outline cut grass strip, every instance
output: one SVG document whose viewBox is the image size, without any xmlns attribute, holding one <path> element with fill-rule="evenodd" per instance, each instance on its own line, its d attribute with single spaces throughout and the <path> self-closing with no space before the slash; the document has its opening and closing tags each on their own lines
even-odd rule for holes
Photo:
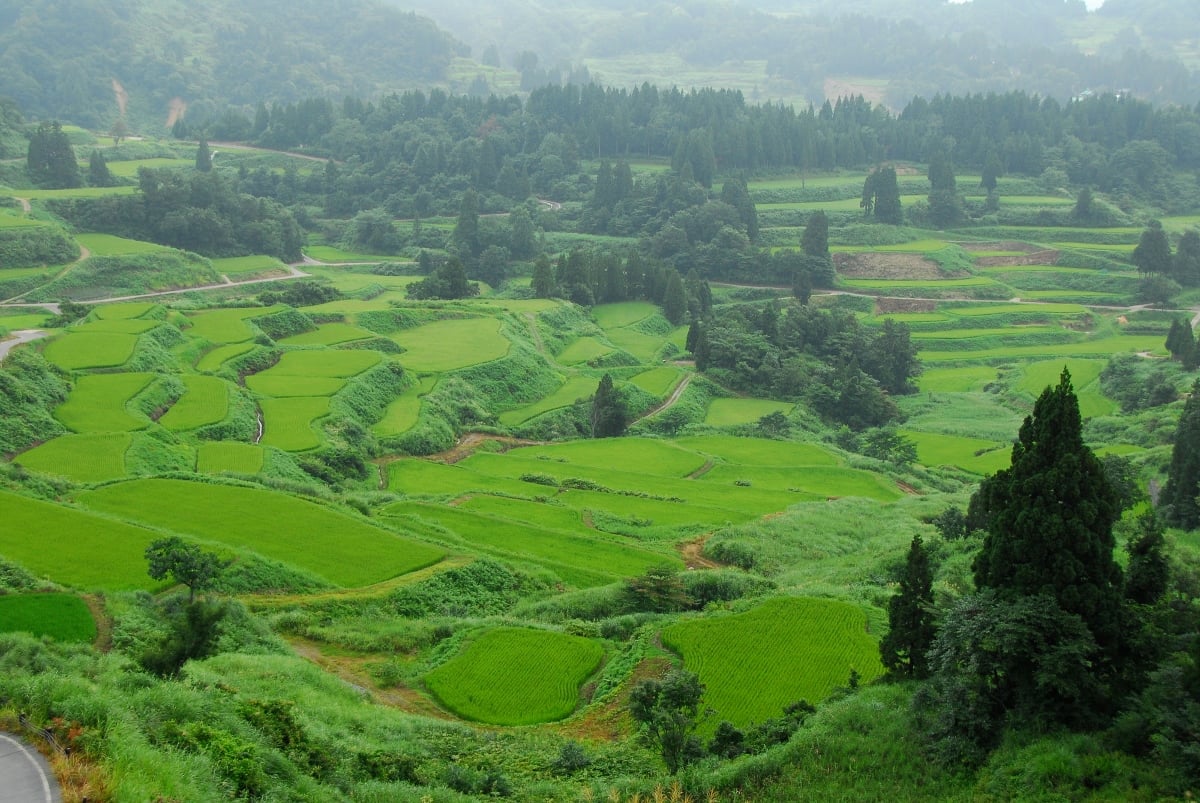
<svg viewBox="0 0 1200 803">
<path fill-rule="evenodd" d="M 228 413 L 229 387 L 225 381 L 215 377 L 192 375 L 187 375 L 182 377 L 186 390 L 177 402 L 159 419 L 159 423 L 168 430 L 177 431 L 185 431 L 222 421 Z"/>
<path fill-rule="evenodd" d="M 56 408 L 54 415 L 68 428 L 78 433 L 128 432 L 144 428 L 149 424 L 148 419 L 144 415 L 131 413 L 127 409 L 127 403 L 154 380 L 154 375 L 149 373 L 118 373 L 82 376 L 78 379 L 66 402 Z"/>
<path fill-rule="evenodd" d="M 126 477 L 125 454 L 131 442 L 131 436 L 126 433 L 105 433 L 103 434 L 66 435 L 53 439 L 19 455 L 14 461 L 30 470 L 61 476 L 79 483 L 99 482 Z"/>
<path fill-rule="evenodd" d="M 312 571 L 337 585 L 352 587 L 369 585 L 433 564 L 445 556 L 443 550 L 393 534 L 354 517 L 296 497 L 260 489 L 162 479 L 145 479 L 110 485 L 81 495 L 80 501 L 87 507 L 216 543 L 247 550 Z"/>
</svg>

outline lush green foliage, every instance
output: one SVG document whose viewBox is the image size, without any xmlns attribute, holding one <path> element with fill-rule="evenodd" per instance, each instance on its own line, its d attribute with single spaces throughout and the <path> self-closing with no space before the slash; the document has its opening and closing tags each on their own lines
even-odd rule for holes
<svg viewBox="0 0 1200 803">
<path fill-rule="evenodd" d="M 59 641 L 89 643 L 96 638 L 96 624 L 89 609 L 82 599 L 72 594 L 28 594 L 0 596 L 0 631 L 7 633 L 25 632 L 37 637 L 48 636 Z"/>
</svg>

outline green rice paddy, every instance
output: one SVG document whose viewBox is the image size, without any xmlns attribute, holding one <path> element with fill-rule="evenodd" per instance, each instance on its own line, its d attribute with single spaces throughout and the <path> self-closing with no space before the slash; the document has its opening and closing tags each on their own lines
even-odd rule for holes
<svg viewBox="0 0 1200 803">
<path fill-rule="evenodd" d="M 315 398 L 303 397 L 271 399 L 263 399 L 260 403 L 264 427 L 261 442 L 263 446 L 271 446 L 287 451 L 303 451 L 321 446 L 322 439 L 313 427 L 316 420 L 328 414 L 330 401 L 326 396 Z"/>
<path fill-rule="evenodd" d="M 532 404 L 502 413 L 499 417 L 500 422 L 506 426 L 515 426 L 544 413 L 570 405 L 582 399 L 589 399 L 595 392 L 598 383 L 594 377 L 582 376 L 571 376 L 553 393 Z"/>
<path fill-rule="evenodd" d="M 284 270 L 286 266 L 278 258 L 262 255 L 240 257 L 220 258 L 211 260 L 214 269 L 219 273 L 230 277 L 235 280 L 251 274 L 258 274 Z"/>
<path fill-rule="evenodd" d="M 500 332 L 499 319 L 481 317 L 438 321 L 394 334 L 390 338 L 406 350 L 399 359 L 406 369 L 420 373 L 452 371 L 501 358 L 507 354 L 511 344 Z"/>
<path fill-rule="evenodd" d="M 954 466 L 982 476 L 989 475 L 1009 466 L 1011 462 L 1011 445 L 983 439 L 936 433 L 902 430 L 901 434 L 912 440 L 916 446 L 918 461 L 927 466 Z"/>
<path fill-rule="evenodd" d="M 227 345 L 219 346 L 206 352 L 196 363 L 196 369 L 203 372 L 215 372 L 227 361 L 255 349 L 254 343 L 234 343 Z"/>
<path fill-rule="evenodd" d="M 326 346 L 370 338 L 374 336 L 372 333 L 358 327 L 343 323 L 330 323 L 320 325 L 316 330 L 293 336 L 279 341 L 281 345 L 294 346 Z"/>
<path fill-rule="evenodd" d="M 120 366 L 127 362 L 133 354 L 137 344 L 137 336 L 129 334 L 108 332 L 95 332 L 86 334 L 65 333 L 47 343 L 42 355 L 50 362 L 65 370 L 114 367 Z"/>
<path fill-rule="evenodd" d="M 846 683 L 853 669 L 865 683 L 883 674 L 876 637 L 867 631 L 867 616 L 861 608 L 841 601 L 790 597 L 773 599 L 747 613 L 685 621 L 662 630 L 663 643 L 681 655 L 685 669 L 697 673 L 706 687 L 705 705 L 716 710 L 710 726 L 723 719 L 741 727 L 779 716 L 785 707 L 802 699 L 817 704 Z"/>
<path fill-rule="evenodd" d="M 555 632 L 518 628 L 496 628 L 473 640 L 464 651 L 426 676 L 424 682 L 437 699 L 449 709 L 465 719 L 499 725 L 528 725 L 561 719 L 573 712 L 579 702 L 579 691 L 586 679 L 597 669 L 603 656 L 602 647 L 587 639 Z"/>
<path fill-rule="evenodd" d="M 96 637 L 96 624 L 86 603 L 77 595 L 60 593 L 0 595 L 0 632 L 24 632 L 39 637 L 49 637 L 62 642 L 91 643 Z"/>
<path fill-rule="evenodd" d="M 735 426 L 755 423 L 763 417 L 776 412 L 787 414 L 795 406 L 790 403 L 759 399 L 731 398 L 712 399 L 703 422 L 713 426 Z"/>
<path fill-rule="evenodd" d="M 159 305 L 151 302 L 129 302 L 125 303 L 110 304 L 98 306 L 93 309 L 92 315 L 99 320 L 130 320 L 140 318 L 146 315 Z"/>
<path fill-rule="evenodd" d="M 247 308 L 232 308 L 194 313 L 190 316 L 191 326 L 185 331 L 190 336 L 204 339 L 217 344 L 227 344 L 240 343 L 251 340 L 255 335 L 255 331 L 245 322 L 250 319 L 278 311 L 279 308 L 251 307 Z"/>
<path fill-rule="evenodd" d="M 655 396 L 665 396 L 678 385 L 683 373 L 675 366 L 665 365 L 647 370 L 632 377 L 629 381 L 636 386 Z"/>
<path fill-rule="evenodd" d="M 570 366 L 578 365 L 597 359 L 613 352 L 613 347 L 592 336 L 585 336 L 577 339 L 565 348 L 556 358 L 560 364 Z"/>
<path fill-rule="evenodd" d="M 131 444 L 131 436 L 126 433 L 102 433 L 98 434 L 66 435 L 55 438 L 21 454 L 14 461 L 30 470 L 58 475 L 80 483 L 99 482 L 126 477 L 125 454 Z"/>
<path fill-rule="evenodd" d="M 222 441 L 201 443 L 197 450 L 197 472 L 211 474 L 226 472 L 256 474 L 262 469 L 264 462 L 264 452 L 262 447 L 256 445 Z"/>
<path fill-rule="evenodd" d="M 402 434 L 415 426 L 419 418 L 422 398 L 434 389 L 437 383 L 437 376 L 422 377 L 419 383 L 406 389 L 399 397 L 389 404 L 383 416 L 371 429 L 375 434 L 386 437 Z"/>
<path fill-rule="evenodd" d="M 166 246 L 148 242 L 129 239 L 107 234 L 89 233 L 75 235 L 76 241 L 94 256 L 122 256 L 154 253 L 169 250 Z"/>
<path fill-rule="evenodd" d="M 158 420 L 162 426 L 173 431 L 185 431 L 220 422 L 226 417 L 228 410 L 229 387 L 225 381 L 215 377 L 191 375 L 181 377 L 186 389 L 180 399 Z"/>
<path fill-rule="evenodd" d="M 620 328 L 635 324 L 659 312 L 659 308 L 653 303 L 641 301 L 626 302 L 598 305 L 592 309 L 592 314 L 600 327 L 606 330 Z"/>
<path fill-rule="evenodd" d="M 114 484 L 81 495 L 80 502 L 90 509 L 219 544 L 247 550 L 306 569 L 337 585 L 354 587 L 372 584 L 433 564 L 445 556 L 442 550 L 383 530 L 360 519 L 299 498 L 260 489 L 161 479 L 146 479 Z"/>
<path fill-rule="evenodd" d="M 78 433 L 127 432 L 145 428 L 149 423 L 146 416 L 128 411 L 127 403 L 153 381 L 155 375 L 147 373 L 116 373 L 81 376 L 77 381 L 67 400 L 55 410 L 55 416 L 67 427 Z"/>
</svg>

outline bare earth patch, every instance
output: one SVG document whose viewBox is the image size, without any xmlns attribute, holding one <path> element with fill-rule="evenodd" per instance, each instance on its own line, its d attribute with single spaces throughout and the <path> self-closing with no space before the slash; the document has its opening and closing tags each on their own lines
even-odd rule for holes
<svg viewBox="0 0 1200 803">
<path fill-rule="evenodd" d="M 938 302 L 926 299 L 909 299 L 882 297 L 877 299 L 875 307 L 875 315 L 910 313 L 923 313 L 936 312 Z"/>
<path fill-rule="evenodd" d="M 835 253 L 834 259 L 839 275 L 850 278 L 863 278 L 897 280 L 935 280 L 945 277 L 938 264 L 919 254 L 903 253 L 865 253 Z"/>
</svg>

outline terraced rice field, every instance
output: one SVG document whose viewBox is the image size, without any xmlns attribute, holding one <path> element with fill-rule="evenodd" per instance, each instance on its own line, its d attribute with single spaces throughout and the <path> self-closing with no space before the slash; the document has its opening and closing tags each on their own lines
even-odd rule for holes
<svg viewBox="0 0 1200 803">
<path fill-rule="evenodd" d="M 0 491 L 0 516 L 6 524 L 0 528 L 0 553 L 38 576 L 48 577 L 56 582 L 81 589 L 125 590 L 150 589 L 158 585 L 146 575 L 145 548 L 161 534 L 79 510 Z"/>
<path fill-rule="evenodd" d="M 304 397 L 291 398 L 263 399 L 260 403 L 264 426 L 261 445 L 272 446 L 287 451 L 303 451 L 319 447 L 323 441 L 314 428 L 316 421 L 329 413 L 330 399 L 326 396 L 314 398 Z"/>
<path fill-rule="evenodd" d="M 498 319 L 489 317 L 438 321 L 394 334 L 390 338 L 406 350 L 399 359 L 406 369 L 420 373 L 453 371 L 501 358 L 507 354 L 511 344 L 500 332 L 501 323 Z"/>
<path fill-rule="evenodd" d="M 371 428 L 375 434 L 386 437 L 402 434 L 412 428 L 418 421 L 423 397 L 433 390 L 437 383 L 437 376 L 422 377 L 418 384 L 410 387 L 388 406 L 382 418 Z"/>
<path fill-rule="evenodd" d="M 1105 396 L 1100 388 L 1099 377 L 1106 363 L 1104 359 L 1091 359 L 1079 360 L 1057 359 L 1035 362 L 1024 366 L 1022 377 L 1015 389 L 1033 399 L 1037 398 L 1045 388 L 1057 386 L 1063 369 L 1068 369 L 1079 401 L 1081 414 L 1085 419 L 1115 413 L 1119 408 L 1117 403 Z"/>
<path fill-rule="evenodd" d="M 329 323 L 320 325 L 316 330 L 293 336 L 279 341 L 281 345 L 292 346 L 328 346 L 375 337 L 372 333 L 358 327 L 343 323 Z"/>
<path fill-rule="evenodd" d="M 166 246 L 148 242 L 129 239 L 107 234 L 89 233 L 75 235 L 76 241 L 82 246 L 88 249 L 93 256 L 122 256 L 154 253 L 169 250 Z"/>
<path fill-rule="evenodd" d="M 521 424 L 544 413 L 574 404 L 576 401 L 589 399 L 595 392 L 598 383 L 594 377 L 582 376 L 573 376 L 568 378 L 557 391 L 532 404 L 502 413 L 499 417 L 500 422 L 506 426 L 513 426 Z"/>
<path fill-rule="evenodd" d="M 640 574 L 650 567 L 666 563 L 681 566 L 678 558 L 642 549 L 597 535 L 576 534 L 537 526 L 536 522 L 521 522 L 471 512 L 457 508 L 413 502 L 398 502 L 384 508 L 382 514 L 402 523 L 410 516 L 442 528 L 472 547 L 513 559 L 530 561 L 546 566 L 567 582 L 581 588 L 608 584 L 619 578 Z"/>
<path fill-rule="evenodd" d="M 592 310 L 592 314 L 600 327 L 606 330 L 615 329 L 630 326 L 643 320 L 659 312 L 659 307 L 649 302 L 637 301 L 597 305 Z"/>
<path fill-rule="evenodd" d="M 232 308 L 194 313 L 190 315 L 191 327 L 184 331 L 190 336 L 204 339 L 216 344 L 227 344 L 242 343 L 250 340 L 257 334 L 246 322 L 247 320 L 279 311 L 277 307 L 251 307 L 249 308 Z"/>
<path fill-rule="evenodd" d="M 278 258 L 262 255 L 212 259 L 211 261 L 215 270 L 220 274 L 228 276 L 234 280 L 253 274 L 260 274 L 275 271 L 283 271 L 286 267 Z"/>
<path fill-rule="evenodd" d="M 713 426 L 735 426 L 755 423 L 761 418 L 775 412 L 780 412 L 786 415 L 795 406 L 790 403 L 758 399 L 730 398 L 712 399 L 703 423 Z"/>
<path fill-rule="evenodd" d="M 982 391 L 986 385 L 996 380 L 997 374 L 996 369 L 990 366 L 963 366 L 954 368 L 934 368 L 924 370 L 918 378 L 918 388 L 921 393 L 945 392 L 950 393 L 964 393 Z"/>
<path fill-rule="evenodd" d="M 918 460 L 921 464 L 932 467 L 939 466 L 955 466 L 982 476 L 990 475 L 1009 466 L 1011 462 L 1011 445 L 983 439 L 936 433 L 902 430 L 901 434 L 911 439 L 916 445 Z"/>
<path fill-rule="evenodd" d="M 95 332 L 88 334 L 66 333 L 50 341 L 45 347 L 43 355 L 48 361 L 66 370 L 77 370 L 93 368 L 119 367 L 127 362 L 133 354 L 137 344 L 137 336 L 129 334 L 104 332 Z"/>
<path fill-rule="evenodd" d="M 589 336 L 579 338 L 566 347 L 555 359 L 562 365 L 572 366 L 582 364 L 597 359 L 613 352 L 613 347 L 594 337 Z"/>
<path fill-rule="evenodd" d="M 1103 356 L 1125 352 L 1145 352 L 1157 355 L 1166 354 L 1162 337 L 1130 335 L 1100 338 L 1072 343 L 1020 346 L 974 350 L 942 351 L 920 351 L 917 357 L 924 362 L 931 363 L 969 359 L 973 361 L 1083 356 Z"/>
<path fill-rule="evenodd" d="M 636 386 L 653 395 L 663 397 L 677 386 L 682 377 L 682 372 L 678 367 L 666 365 L 653 368 L 633 376 L 629 381 Z"/>
<path fill-rule="evenodd" d="M 219 370 L 222 365 L 229 360 L 253 350 L 256 346 L 252 343 L 235 343 L 216 347 L 206 352 L 196 363 L 196 369 L 203 372 L 213 372 Z"/>
<path fill-rule="evenodd" d="M 580 688 L 599 665 L 603 655 L 602 647 L 587 639 L 555 632 L 516 628 L 496 628 L 473 640 L 464 651 L 426 676 L 425 684 L 442 704 L 465 719 L 497 725 L 528 725 L 561 719 L 572 713 L 578 704 Z"/>
<path fill-rule="evenodd" d="M 664 644 L 681 655 L 686 669 L 697 673 L 706 687 L 705 705 L 716 710 L 709 727 L 724 719 L 741 728 L 780 715 L 783 708 L 801 699 L 817 704 L 838 687 L 845 685 L 853 668 L 866 683 L 882 674 L 876 637 L 867 632 L 867 616 L 861 608 L 840 601 L 800 598 L 780 598 L 771 600 L 747 613 L 680 622 L 661 631 Z"/>
<path fill-rule="evenodd" d="M 88 375 L 79 378 L 66 401 L 56 409 L 54 415 L 66 426 L 77 433 L 128 432 L 144 428 L 150 423 L 144 415 L 130 411 L 127 407 L 128 402 L 150 384 L 156 378 L 151 373 L 116 373 Z"/>
<path fill-rule="evenodd" d="M 126 433 L 104 433 L 102 434 L 64 435 L 46 442 L 19 455 L 14 461 L 30 470 L 61 476 L 79 483 L 99 482 L 126 477 L 125 454 L 131 444 L 131 436 Z"/>
<path fill-rule="evenodd" d="M 180 399 L 158 420 L 162 426 L 173 431 L 185 431 L 222 421 L 227 415 L 230 388 L 225 381 L 215 377 L 188 375 L 181 377 L 186 389 Z"/>
<path fill-rule="evenodd" d="M 91 313 L 92 317 L 102 320 L 128 320 L 142 318 L 156 308 L 157 304 L 146 302 L 133 302 L 103 305 L 95 307 Z"/>
<path fill-rule="evenodd" d="M 256 474 L 262 469 L 264 461 L 264 452 L 261 446 L 223 441 L 201 443 L 197 450 L 197 461 L 196 470 L 201 473 L 212 474 L 226 472 L 249 474 Z"/>
<path fill-rule="evenodd" d="M 435 563 L 444 556 L 444 550 L 387 532 L 362 520 L 302 499 L 261 489 L 197 483 L 180 480 L 146 479 L 110 485 L 82 494 L 79 502 L 90 509 L 234 548 L 251 551 L 311 571 L 337 585 L 355 587 L 379 582 Z"/>
<path fill-rule="evenodd" d="M 91 643 L 96 637 L 96 624 L 85 602 L 76 595 L 60 593 L 0 595 L 0 632 L 24 632 L 39 637 L 49 637 L 61 642 Z"/>
</svg>

